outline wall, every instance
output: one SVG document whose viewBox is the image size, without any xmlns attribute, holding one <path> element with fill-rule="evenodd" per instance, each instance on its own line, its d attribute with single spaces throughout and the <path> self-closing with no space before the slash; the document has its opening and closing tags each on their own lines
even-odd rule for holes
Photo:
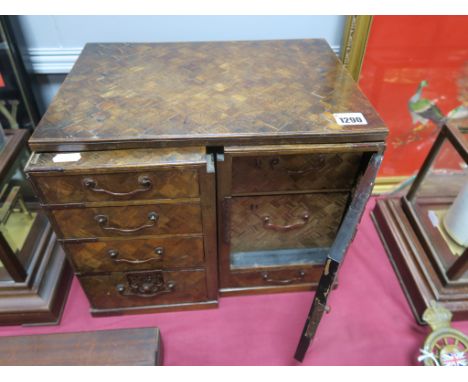
<svg viewBox="0 0 468 382">
<path fill-rule="evenodd" d="M 169 42 L 184 41 L 278 39 L 311 38 L 325 38 L 338 54 L 346 16 L 18 16 L 16 23 L 22 35 L 22 53 L 37 81 L 40 107 L 44 110 L 55 94 L 64 78 L 73 65 L 86 42 Z"/>
</svg>

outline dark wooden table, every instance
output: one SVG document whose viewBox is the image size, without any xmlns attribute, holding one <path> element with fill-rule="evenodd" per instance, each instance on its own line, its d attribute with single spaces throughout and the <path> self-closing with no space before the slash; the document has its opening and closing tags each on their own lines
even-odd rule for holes
<svg viewBox="0 0 468 382">
<path fill-rule="evenodd" d="M 127 329 L 107 330 L 88 332 L 51 334 L 24 336 L 4 337 L 0 339 L 0 365 L 19 366 L 150 366 L 162 364 L 162 352 L 159 328 L 137 328 L 135 329 Z"/>
</svg>

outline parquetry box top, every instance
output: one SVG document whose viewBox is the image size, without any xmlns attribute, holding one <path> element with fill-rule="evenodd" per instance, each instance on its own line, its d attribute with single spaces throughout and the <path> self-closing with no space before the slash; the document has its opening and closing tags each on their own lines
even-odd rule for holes
<svg viewBox="0 0 468 382">
<path fill-rule="evenodd" d="M 302 142 L 355 142 L 383 140 L 387 133 L 385 125 L 324 40 L 283 40 L 273 41 L 136 44 L 117 43 L 105 44 L 87 44 L 29 141 L 32 149 L 38 151 L 59 151 L 199 144 L 209 145 Z M 362 125 L 339 125 L 333 113 L 362 113 L 368 124 Z"/>
</svg>

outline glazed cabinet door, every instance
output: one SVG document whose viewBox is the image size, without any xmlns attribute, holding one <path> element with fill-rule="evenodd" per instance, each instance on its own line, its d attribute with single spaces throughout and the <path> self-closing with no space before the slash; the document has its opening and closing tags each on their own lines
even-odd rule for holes
<svg viewBox="0 0 468 382">
<path fill-rule="evenodd" d="M 359 175 L 365 168 L 370 153 L 377 149 L 371 144 L 338 145 L 296 145 L 241 147 L 226 147 L 223 154 L 217 156 L 218 222 L 219 264 L 221 293 L 225 294 L 288 289 L 309 289 L 317 284 L 330 247 L 334 241 L 343 216 L 352 197 L 352 191 Z"/>
</svg>

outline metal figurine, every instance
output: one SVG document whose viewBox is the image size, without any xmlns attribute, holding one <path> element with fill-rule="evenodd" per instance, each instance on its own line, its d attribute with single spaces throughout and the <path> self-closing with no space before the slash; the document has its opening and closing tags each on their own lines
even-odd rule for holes
<svg viewBox="0 0 468 382">
<path fill-rule="evenodd" d="M 423 315 L 423 320 L 428 323 L 433 331 L 430 334 L 425 341 L 423 349 L 420 350 L 421 354 L 417 361 L 424 362 L 424 366 L 468 366 L 468 358 L 467 354 L 468 348 L 468 337 L 461 332 L 450 327 L 450 323 L 452 318 L 452 313 L 447 309 L 433 300 L 430 307 L 426 309 Z"/>
</svg>

